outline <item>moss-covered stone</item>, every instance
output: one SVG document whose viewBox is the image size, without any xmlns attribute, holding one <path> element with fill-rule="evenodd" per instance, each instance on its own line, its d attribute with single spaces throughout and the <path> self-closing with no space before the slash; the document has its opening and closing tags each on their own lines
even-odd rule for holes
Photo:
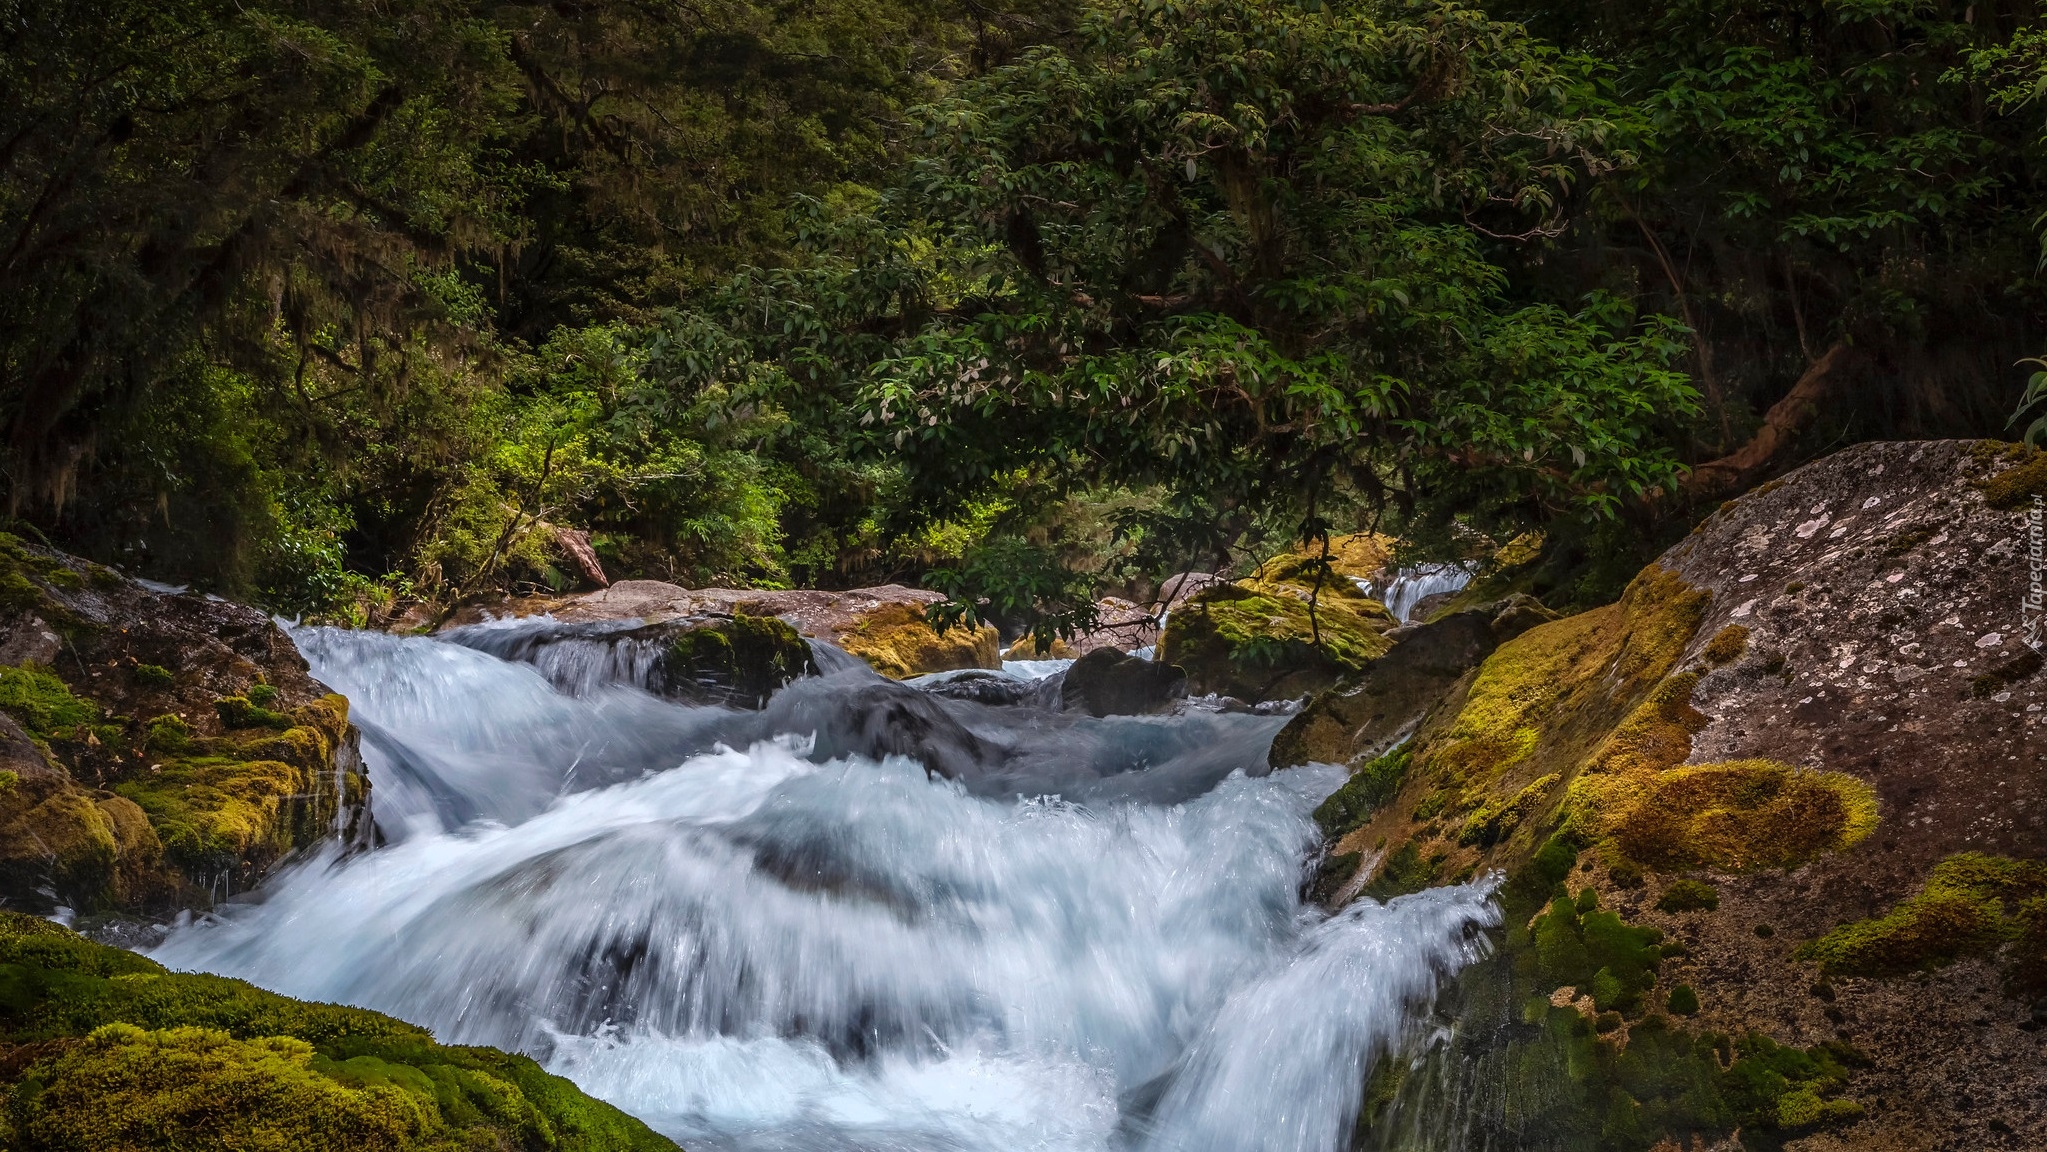
<svg viewBox="0 0 2047 1152">
<path fill-rule="evenodd" d="M 361 1009 L 294 1001 L 234 980 L 169 972 L 143 957 L 94 944 L 52 923 L 0 912 L 0 1081 L 9 1089 L 0 1134 L 7 1147 L 135 1152 L 192 1148 L 350 1150 L 556 1149 L 565 1152 L 673 1150 L 675 1145 L 613 1108 L 585 1096 L 529 1059 L 489 1049 L 440 1045 L 425 1030 Z"/>
<path fill-rule="evenodd" d="M 839 643 L 844 650 L 867 661 L 877 672 L 891 679 L 904 679 L 929 673 L 974 668 L 998 669 L 1001 665 L 999 635 L 991 625 L 953 627 L 941 634 L 932 627 L 920 605 L 912 603 L 888 603 L 876 608 L 842 634 Z"/>
<path fill-rule="evenodd" d="M 0 902 L 15 908 L 165 914 L 245 890 L 287 854 L 336 835 L 349 837 L 364 826 L 367 794 L 345 701 L 313 680 L 291 641 L 261 612 L 215 599 L 155 592 L 103 568 L 0 534 L 0 580 L 21 595 L 0 595 L 0 632 L 42 641 L 14 645 L 13 653 L 52 647 L 43 622 L 62 632 L 62 659 L 0 668 L 0 717 L 23 737 L 17 745 L 0 731 L 0 768 L 15 774 L 17 787 L 0 790 Z"/>
<path fill-rule="evenodd" d="M 817 671 L 809 646 L 791 626 L 777 618 L 740 614 L 728 619 L 697 622 L 674 638 L 663 655 L 661 669 L 662 688 L 668 695 L 696 702 L 760 708 L 771 695 L 795 679 Z"/>
<path fill-rule="evenodd" d="M 262 722 L 218 737 L 194 737 L 188 724 L 174 717 L 159 717 L 149 725 L 147 767 L 113 784 L 113 791 L 144 811 L 162 843 L 167 860 L 202 887 L 224 879 L 229 891 L 250 886 L 273 862 L 329 833 L 336 822 L 337 806 L 364 786 L 359 776 L 336 773 L 336 755 L 349 733 L 347 700 L 330 695 L 285 715 L 258 709 L 252 718 L 237 710 L 237 718 Z"/>
<path fill-rule="evenodd" d="M 1692 911 L 1715 911 L 1719 905 L 1719 892 L 1711 885 L 1691 878 L 1681 878 L 1669 884 L 1658 898 L 1656 906 L 1661 911 L 1673 913 Z"/>
<path fill-rule="evenodd" d="M 1159 660 L 1186 668 L 1191 692 L 1261 700 L 1302 695 L 1330 686 L 1343 676 L 1356 673 L 1393 646 L 1382 634 L 1396 623 L 1381 604 L 1364 596 L 1349 579 L 1326 580 L 1311 607 L 1309 588 L 1283 581 L 1253 580 L 1208 587 L 1171 613 L 1160 640 Z"/>
<path fill-rule="evenodd" d="M 1991 441 L 1982 441 L 1975 452 L 1979 463 L 1994 470 L 1986 477 L 1974 483 L 1990 507 L 2004 511 L 2016 510 L 2029 505 L 2037 497 L 2047 498 L 2047 450 L 2032 449 L 2020 444 L 2002 444 Z"/>
<path fill-rule="evenodd" d="M 2028 936 L 2039 937 L 2047 908 L 2047 861 L 2021 860 L 1964 852 L 1938 863 L 1923 888 L 1882 916 L 1845 925 L 1800 947 L 1797 955 L 1818 961 L 1823 974 L 1832 975 L 1891 976 L 1951 962 L 1963 956 L 1989 954 L 2009 942 L 2019 942 L 2012 959 L 2016 984 L 2025 982 Z"/>
</svg>

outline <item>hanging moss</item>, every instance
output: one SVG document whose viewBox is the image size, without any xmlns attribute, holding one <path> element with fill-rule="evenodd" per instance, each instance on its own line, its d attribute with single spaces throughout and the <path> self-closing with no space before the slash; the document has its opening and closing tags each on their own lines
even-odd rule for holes
<svg viewBox="0 0 2047 1152">
<path fill-rule="evenodd" d="M 487 1049 L 437 1045 L 426 1031 L 367 1010 L 294 1001 L 234 980 L 169 972 L 146 958 L 92 943 L 56 925 L 13 913 L 0 913 L 0 1038 L 17 1048 L 0 1067 L 7 1145 L 128 1152 L 187 1149 L 201 1132 L 208 1148 L 389 1149 L 393 1152 L 479 1148 L 555 1149 L 559 1152 L 672 1152 L 675 1145 L 527 1059 Z"/>
</svg>

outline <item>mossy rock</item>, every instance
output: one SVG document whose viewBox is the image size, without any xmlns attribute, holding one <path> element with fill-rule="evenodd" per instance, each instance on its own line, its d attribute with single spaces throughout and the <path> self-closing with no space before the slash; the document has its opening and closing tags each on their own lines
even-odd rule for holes
<svg viewBox="0 0 2047 1152">
<path fill-rule="evenodd" d="M 345 1150 L 555 1149 L 561 1152 L 673 1152 L 675 1144 L 526 1059 L 491 1049 L 440 1045 L 424 1030 L 367 1010 L 295 1001 L 231 979 L 169 972 L 149 959 L 92 943 L 58 926 L 14 913 L 0 913 L 0 1036 L 9 1046 L 0 1079 L 9 1089 L 4 1116 L 5 1146 L 23 1149 L 181 1150 L 194 1148 Z"/>
<path fill-rule="evenodd" d="M 1325 583 L 1311 611 L 1307 589 L 1282 582 L 1251 581 L 1208 587 L 1172 612 L 1160 640 L 1159 660 L 1187 669 L 1191 693 L 1227 695 L 1254 701 L 1294 697 L 1325 689 L 1346 675 L 1357 673 L 1393 646 L 1382 634 L 1395 623 L 1381 604 L 1364 596 L 1347 579 Z"/>
<path fill-rule="evenodd" d="M 2037 498 L 2047 498 L 2047 450 L 2032 449 L 2020 444 L 2003 444 L 1992 441 L 1982 441 L 1974 454 L 1981 463 L 1995 470 L 1973 484 L 1982 493 L 1988 505 L 2002 511 L 2016 510 L 2029 506 Z"/>
<path fill-rule="evenodd" d="M 2036 982 L 2031 973 L 2043 958 L 2038 945 L 2047 939 L 2047 861 L 2019 860 L 1977 853 L 1962 853 L 1937 863 L 1923 888 L 1882 916 L 1844 925 L 1800 947 L 1798 956 L 1818 961 L 1823 975 L 1892 976 L 1943 965 L 1965 956 L 1989 954 L 2013 942 L 2010 979 L 2021 990 Z"/>
<path fill-rule="evenodd" d="M 868 613 L 840 635 L 839 646 L 849 653 L 865 660 L 882 676 L 897 680 L 938 672 L 976 668 L 997 669 L 1001 667 L 999 635 L 991 625 L 950 627 L 942 634 L 932 627 L 921 605 L 911 603 L 889 603 Z"/>
<path fill-rule="evenodd" d="M 738 614 L 729 619 L 691 622 L 670 641 L 662 655 L 659 677 L 663 694 L 693 703 L 759 708 L 777 691 L 799 677 L 817 672 L 809 645 L 788 623 L 776 618 Z"/>
</svg>

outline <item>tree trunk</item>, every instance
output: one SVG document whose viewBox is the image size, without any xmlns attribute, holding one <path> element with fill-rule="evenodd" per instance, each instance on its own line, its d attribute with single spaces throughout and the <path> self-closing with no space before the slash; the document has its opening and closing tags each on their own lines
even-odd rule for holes
<svg viewBox="0 0 2047 1152">
<path fill-rule="evenodd" d="M 1812 423 L 1826 403 L 1830 401 L 1853 364 L 1861 359 L 1860 354 L 1844 342 L 1837 342 L 1808 367 L 1787 395 L 1771 406 L 1753 437 L 1734 452 L 1694 467 L 1681 483 L 1683 494 L 1703 498 L 1748 487 L 1771 467 L 1785 448 Z"/>
</svg>

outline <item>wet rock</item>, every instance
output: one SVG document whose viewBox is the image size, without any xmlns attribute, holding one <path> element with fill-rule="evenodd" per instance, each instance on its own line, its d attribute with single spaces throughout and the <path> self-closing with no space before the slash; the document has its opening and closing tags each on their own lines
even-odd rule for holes
<svg viewBox="0 0 2047 1152">
<path fill-rule="evenodd" d="M 885 676 L 896 679 L 965 668 L 1000 668 L 999 640 L 992 626 L 955 627 L 941 635 L 925 620 L 925 609 L 944 598 L 938 593 L 895 585 L 840 591 L 807 590 L 687 589 L 660 581 L 626 580 L 600 591 L 564 597 L 527 597 L 469 606 L 450 621 L 450 626 L 465 626 L 498 617 L 548 615 L 564 623 L 609 624 L 628 622 L 659 624 L 692 618 L 749 616 L 778 618 L 805 638 L 823 640 L 857 656 Z"/>
<path fill-rule="evenodd" d="M 1149 661 L 1104 648 L 1084 656 L 1065 672 L 1059 693 L 1063 710 L 1081 712 L 1098 718 L 1113 715 L 1153 715 L 1171 712 L 1177 702 L 1187 696 L 1187 676 L 1184 670 L 1171 664 Z"/>
<path fill-rule="evenodd" d="M 793 731 L 814 733 L 813 757 L 821 760 L 848 755 L 877 759 L 897 755 L 917 761 L 934 777 L 972 778 L 999 767 L 1007 759 L 1005 750 L 975 734 L 950 714 L 941 698 L 905 685 L 870 679 L 859 681 L 836 677 L 802 682 L 776 696 L 765 715 L 764 731 Z"/>
<path fill-rule="evenodd" d="M 1359 765 L 1381 755 L 1413 733 L 1465 674 L 1479 665 L 1498 643 L 1493 621 L 1485 612 L 1459 612 L 1435 623 L 1408 626 L 1387 635 L 1400 637 L 1390 650 L 1348 681 L 1313 698 L 1275 739 L 1270 761 L 1276 768 L 1318 762 Z"/>
<path fill-rule="evenodd" d="M 1483 980 L 1508 989 L 1499 1010 L 1582 1049 L 1571 1067 L 1592 1068 L 1625 1044 L 1649 1083 L 1728 1067 L 1704 1048 L 1711 1036 L 1749 1036 L 1744 1060 L 1851 1060 L 1853 1071 L 1783 1091 L 1746 1122 L 1693 1100 L 1627 1098 L 1624 1108 L 1672 1118 L 1641 1138 L 1728 1137 L 1736 1123 L 1808 1133 L 1816 1147 L 1992 1146 L 2047 1146 L 2047 1074 L 2027 1010 L 2032 940 L 2047 940 L 2038 861 L 2047 856 L 2047 675 L 2033 658 L 2042 616 L 2029 602 L 2030 492 L 2047 472 L 2047 455 L 2011 445 L 1951 441 L 1856 445 L 1725 504 L 1633 581 L 1620 603 L 1538 625 L 1500 645 L 1419 730 L 1393 796 L 1339 830 L 1329 858 L 1352 860 L 1364 891 L 1397 872 L 1408 887 L 1505 869 L 1510 923 L 1582 918 L 1587 938 L 1654 930 L 1664 938 L 1655 989 L 1686 987 L 1697 1013 L 1651 1026 L 1658 1001 L 1647 995 L 1606 1041 L 1573 1032 L 1578 976 L 1551 972 L 1567 941 L 1517 945 L 1466 987 L 1481 998 Z M 1579 1123 L 1600 1123 L 1611 1082 L 1556 1070 L 1568 1092 L 1516 1101 L 1538 1125 L 1558 1126 L 1566 1098 Z M 1498 1032 L 1508 1053 L 1461 1047 L 1445 1059 L 1551 1069 L 1536 1048 Z M 1411 1099 L 1400 1106 L 1480 1128 L 1494 1122 L 1453 1101 Z M 1683 882 L 1711 885 L 1716 909 L 1665 899 Z"/>
<path fill-rule="evenodd" d="M 797 678 L 818 672 L 811 648 L 790 625 L 776 618 L 741 615 L 726 617 L 690 617 L 634 626 L 607 624 L 559 624 L 547 620 L 457 628 L 444 634 L 446 639 L 505 659 L 533 664 L 561 691 L 580 694 L 608 685 L 627 684 L 688 704 L 760 709 L 773 694 Z"/>
<path fill-rule="evenodd" d="M 1041 682 L 1026 681 L 1003 673 L 976 669 L 931 676 L 928 683 L 921 679 L 911 685 L 928 694 L 947 699 L 967 701 L 989 706 L 1004 707 L 1041 703 Z"/>
<path fill-rule="evenodd" d="M 1357 672 L 1392 646 L 1383 634 L 1398 624 L 1380 603 L 1365 596 L 1352 581 L 1340 579 L 1297 584 L 1298 571 L 1282 569 L 1273 573 L 1281 579 L 1254 579 L 1208 587 L 1171 612 L 1157 651 L 1162 662 L 1185 668 L 1191 693 L 1229 695 L 1252 701 L 1299 697 L 1327 688 L 1343 676 Z"/>
<path fill-rule="evenodd" d="M 291 641 L 262 613 L 211 597 L 158 591 L 99 566 L 0 535 L 0 582 L 9 590 L 0 610 L 0 651 L 30 659 L 0 667 L 0 708 L 8 717 L 0 748 L 9 777 L 0 775 L 0 902 L 38 912 L 60 903 L 78 910 L 157 913 L 211 902 L 251 887 L 283 858 L 325 839 L 354 842 L 367 833 L 367 787 L 346 702 L 313 679 Z M 50 654 L 47 633 L 61 637 L 60 651 Z"/>
</svg>

